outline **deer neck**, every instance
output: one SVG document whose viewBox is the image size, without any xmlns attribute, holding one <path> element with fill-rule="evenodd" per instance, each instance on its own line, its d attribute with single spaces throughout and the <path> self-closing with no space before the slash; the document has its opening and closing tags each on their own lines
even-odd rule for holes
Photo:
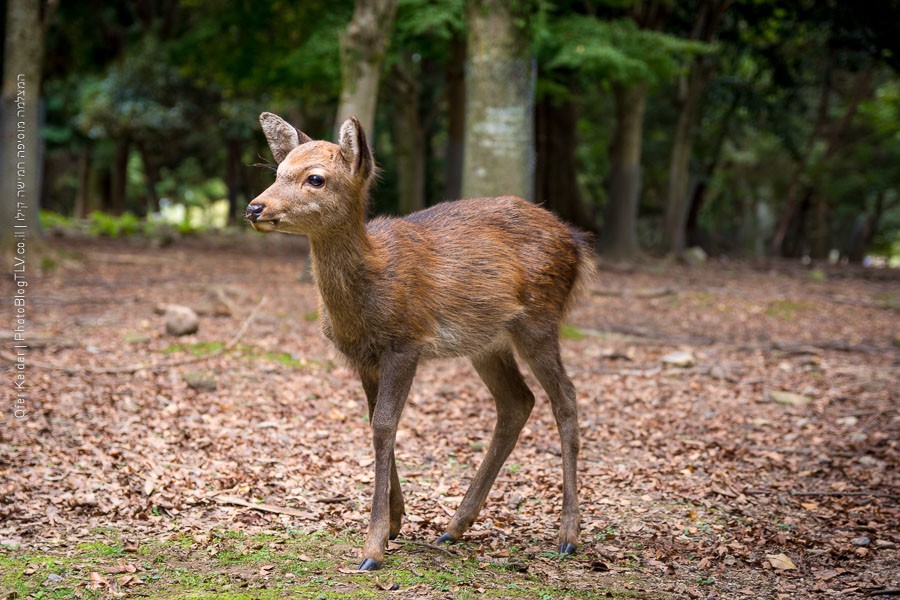
<svg viewBox="0 0 900 600">
<path fill-rule="evenodd" d="M 375 264 L 375 249 L 362 221 L 355 221 L 336 231 L 330 231 L 323 235 L 309 237 L 313 274 L 322 301 L 336 327 L 336 332 L 342 337 L 356 337 L 355 332 L 362 329 L 366 299 L 370 292 L 371 278 Z"/>
</svg>

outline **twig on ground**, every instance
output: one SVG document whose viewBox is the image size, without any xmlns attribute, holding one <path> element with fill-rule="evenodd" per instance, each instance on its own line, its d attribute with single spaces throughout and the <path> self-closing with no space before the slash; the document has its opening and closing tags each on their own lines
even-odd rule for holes
<svg viewBox="0 0 900 600">
<path fill-rule="evenodd" d="M 900 494 L 896 494 L 871 491 L 801 491 L 779 490 L 751 489 L 746 489 L 741 492 L 746 495 L 770 495 L 785 494 L 796 497 L 881 497 L 895 499 L 900 498 Z"/>
<path fill-rule="evenodd" d="M 411 545 L 420 546 L 442 552 L 450 556 L 459 556 L 458 552 L 430 543 L 410 540 L 393 539 L 391 542 L 403 545 Z"/>
<path fill-rule="evenodd" d="M 223 346 L 201 356 L 195 356 L 182 359 L 155 363 L 149 362 L 117 367 L 95 367 L 91 366 L 75 367 L 28 359 L 28 365 L 37 368 L 64 372 L 68 374 L 88 373 L 93 374 L 128 374 L 144 370 L 157 371 L 199 362 L 213 358 L 233 349 L 243 336 L 258 311 L 268 300 L 264 295 L 245 319 L 234 336 Z M 0 351 L 0 357 L 14 363 L 18 361 L 16 357 L 4 351 Z"/>
<path fill-rule="evenodd" d="M 634 298 L 641 299 L 652 299 L 675 294 L 675 289 L 667 288 L 657 288 L 633 290 L 623 289 L 624 290 L 608 289 L 595 289 L 591 291 L 593 295 L 608 297 Z"/>
<path fill-rule="evenodd" d="M 240 506 L 249 508 L 263 512 L 288 515 L 307 519 L 311 517 L 311 513 L 307 511 L 264 503 L 255 503 L 247 501 L 235 496 L 224 495 L 222 496 L 215 496 L 214 500 L 219 503 Z"/>
</svg>

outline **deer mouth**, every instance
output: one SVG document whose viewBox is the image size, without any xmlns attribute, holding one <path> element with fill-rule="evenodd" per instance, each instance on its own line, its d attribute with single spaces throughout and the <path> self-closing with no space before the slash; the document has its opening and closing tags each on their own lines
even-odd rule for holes
<svg viewBox="0 0 900 600">
<path fill-rule="evenodd" d="M 280 219 L 259 219 L 251 222 L 252 227 L 256 230 L 262 232 L 269 232 L 275 230 L 280 222 Z"/>
</svg>

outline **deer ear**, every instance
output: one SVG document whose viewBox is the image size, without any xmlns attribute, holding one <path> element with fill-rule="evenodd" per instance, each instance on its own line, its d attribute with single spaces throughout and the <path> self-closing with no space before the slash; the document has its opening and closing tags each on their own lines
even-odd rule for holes
<svg viewBox="0 0 900 600">
<path fill-rule="evenodd" d="M 291 150 L 302 144 L 312 141 L 310 137 L 300 131 L 275 114 L 264 112 L 258 117 L 269 146 L 277 163 L 281 163 Z"/>
<path fill-rule="evenodd" d="M 360 123 L 356 117 L 352 116 L 341 125 L 339 136 L 339 142 L 342 157 L 350 167 L 352 175 L 368 179 L 374 171 L 374 162 L 371 151 L 367 142 L 365 133 Z"/>
</svg>

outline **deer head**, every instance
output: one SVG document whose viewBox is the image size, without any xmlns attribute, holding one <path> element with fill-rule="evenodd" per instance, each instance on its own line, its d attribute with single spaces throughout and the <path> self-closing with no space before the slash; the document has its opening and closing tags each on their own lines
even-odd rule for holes
<svg viewBox="0 0 900 600">
<path fill-rule="evenodd" d="M 341 125 L 338 144 L 322 141 L 315 141 L 275 114 L 265 112 L 260 115 L 260 122 L 270 148 L 278 165 L 275 182 L 247 206 L 246 216 L 256 230 L 263 232 L 277 231 L 287 233 L 315 236 L 345 225 L 350 219 L 364 219 L 367 193 L 375 171 L 374 161 L 362 127 L 356 117 L 351 117 Z"/>
</svg>

